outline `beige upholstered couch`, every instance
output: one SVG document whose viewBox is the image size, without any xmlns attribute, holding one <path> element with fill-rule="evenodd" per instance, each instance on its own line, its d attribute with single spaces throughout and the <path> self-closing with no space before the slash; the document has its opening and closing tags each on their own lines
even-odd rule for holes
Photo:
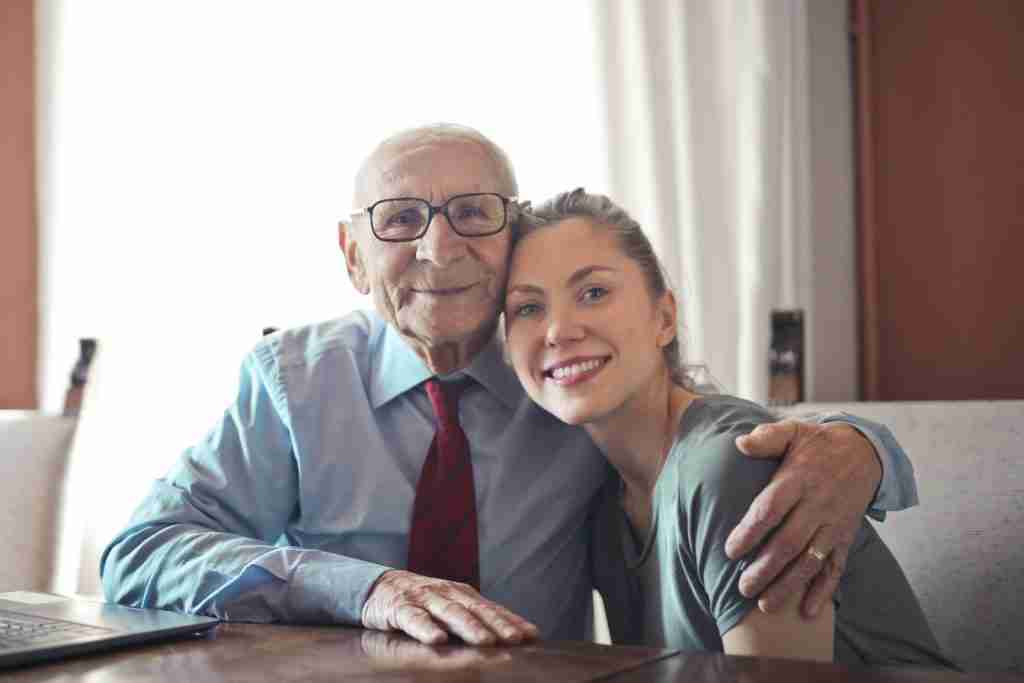
<svg viewBox="0 0 1024 683">
<path fill-rule="evenodd" d="M 949 653 L 969 669 L 1024 671 L 1024 629 L 1019 622 L 1024 614 L 1024 402 L 864 403 L 797 407 L 796 412 L 820 409 L 849 411 L 888 424 L 914 461 L 922 504 L 913 510 L 893 514 L 878 528 L 902 564 L 940 640 Z M 24 588 L 47 588 L 52 583 L 62 484 L 67 452 L 75 426 L 71 419 L 0 413 L 0 591 Z M 95 567 L 98 557 L 83 561 Z M 89 458 L 91 454 L 78 452 L 76 458 Z"/>
<path fill-rule="evenodd" d="M 914 465 L 921 505 L 911 510 L 890 514 L 887 521 L 875 526 L 899 560 L 917 594 L 939 640 L 949 654 L 967 669 L 1024 671 L 1024 453 L 1024 401 L 897 403 L 858 403 L 839 405 L 799 406 L 799 410 L 845 410 L 888 425 L 908 453 Z"/>
</svg>

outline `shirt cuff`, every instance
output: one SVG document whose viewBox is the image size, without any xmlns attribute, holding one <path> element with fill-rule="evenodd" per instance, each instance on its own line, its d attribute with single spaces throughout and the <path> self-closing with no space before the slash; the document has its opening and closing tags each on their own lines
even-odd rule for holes
<svg viewBox="0 0 1024 683">
<path fill-rule="evenodd" d="M 301 623 L 334 623 L 361 625 L 362 609 L 370 591 L 379 577 L 391 568 L 373 563 L 316 550 L 282 547 L 274 549 L 253 561 L 198 606 L 199 611 L 224 619 L 241 621 Z"/>
<path fill-rule="evenodd" d="M 837 412 L 825 414 L 821 423 L 840 422 L 850 425 L 866 438 L 872 445 L 882 469 L 882 476 L 874 498 L 868 512 L 871 517 L 879 521 L 883 521 L 887 511 L 898 511 L 918 505 L 919 501 L 913 467 L 908 457 L 887 427 L 881 424 L 843 412 Z"/>
<path fill-rule="evenodd" d="M 362 624 L 362 610 L 370 591 L 382 574 L 393 569 L 387 566 L 324 553 L 320 556 L 308 559 L 298 566 L 288 582 L 288 603 L 298 614 L 321 615 L 328 621 L 358 626 Z"/>
</svg>

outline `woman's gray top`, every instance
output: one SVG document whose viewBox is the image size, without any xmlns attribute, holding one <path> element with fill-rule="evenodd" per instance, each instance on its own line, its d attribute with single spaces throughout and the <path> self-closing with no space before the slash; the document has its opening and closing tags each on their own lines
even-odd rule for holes
<svg viewBox="0 0 1024 683">
<path fill-rule="evenodd" d="M 646 538 L 638 539 L 620 504 L 621 482 L 613 472 L 601 494 L 593 540 L 595 584 L 605 600 L 613 642 L 706 651 L 723 651 L 722 635 L 738 624 L 757 603 L 739 593 L 739 577 L 757 551 L 735 562 L 725 555 L 725 540 L 779 466 L 779 461 L 748 458 L 737 450 L 733 439 L 777 418 L 761 406 L 730 396 L 701 396 L 688 407 L 654 490 L 651 528 Z M 835 599 L 835 662 L 851 665 L 881 665 L 954 666 L 942 653 L 905 576 L 888 548 L 865 518 L 849 556 Z"/>
</svg>

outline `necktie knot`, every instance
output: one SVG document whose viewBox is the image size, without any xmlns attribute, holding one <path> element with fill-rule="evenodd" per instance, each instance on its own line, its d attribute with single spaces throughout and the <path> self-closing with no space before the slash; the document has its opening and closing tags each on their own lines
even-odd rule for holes
<svg viewBox="0 0 1024 683">
<path fill-rule="evenodd" d="M 468 380 L 463 380 L 443 382 L 435 378 L 426 381 L 426 388 L 433 409 L 438 421 L 447 427 L 458 423 L 458 405 L 460 397 L 468 384 Z"/>
</svg>

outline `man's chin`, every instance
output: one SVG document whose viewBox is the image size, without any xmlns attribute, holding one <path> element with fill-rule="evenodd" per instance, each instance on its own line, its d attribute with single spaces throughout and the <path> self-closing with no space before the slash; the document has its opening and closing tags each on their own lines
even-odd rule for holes
<svg viewBox="0 0 1024 683">
<path fill-rule="evenodd" d="M 399 316 L 398 329 L 405 337 L 413 339 L 421 344 L 435 348 L 447 345 L 472 346 L 482 345 L 489 341 L 496 331 L 497 321 L 497 314 L 490 316 L 476 316 L 471 318 L 466 316 L 431 316 L 425 320 L 423 316 Z"/>
</svg>

